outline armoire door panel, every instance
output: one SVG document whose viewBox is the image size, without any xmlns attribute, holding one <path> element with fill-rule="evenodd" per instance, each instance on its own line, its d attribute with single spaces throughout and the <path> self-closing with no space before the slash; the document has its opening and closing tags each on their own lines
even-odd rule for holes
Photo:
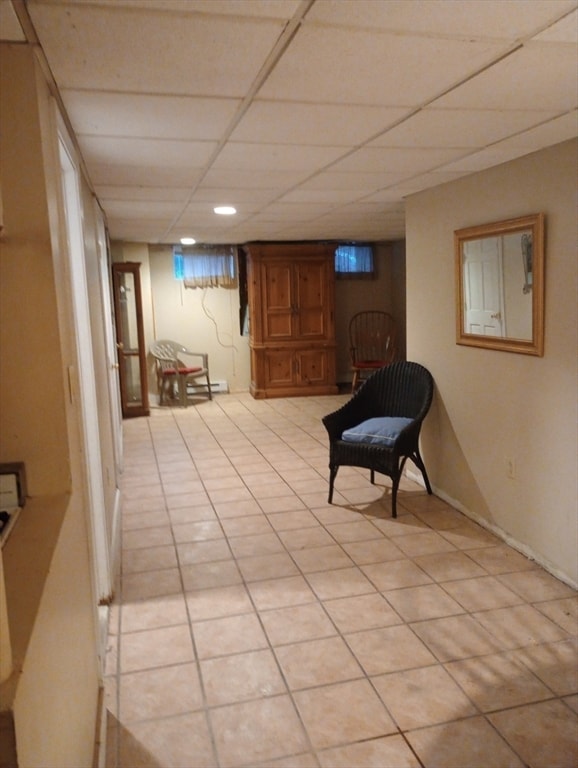
<svg viewBox="0 0 578 768">
<path fill-rule="evenodd" d="M 274 340 L 291 339 L 293 334 L 292 315 L 285 313 L 274 313 L 272 312 L 267 314 L 264 334 L 264 338 L 270 341 Z"/>
<path fill-rule="evenodd" d="M 298 262 L 295 269 L 296 275 L 296 290 L 298 311 L 296 317 L 296 334 L 302 338 L 323 340 L 327 335 L 327 306 L 326 295 L 328 288 L 327 261 L 317 259 L 305 262 Z"/>
<path fill-rule="evenodd" d="M 295 380 L 295 366 L 293 353 L 289 350 L 280 350 L 278 351 L 270 350 L 265 353 L 265 366 L 266 386 L 285 386 L 293 384 Z"/>
<path fill-rule="evenodd" d="M 300 311 L 296 320 L 296 330 L 298 335 L 301 339 L 316 340 L 322 340 L 326 337 L 325 318 L 325 312 L 316 308 L 308 308 Z"/>
<path fill-rule="evenodd" d="M 262 275 L 265 281 L 264 284 L 265 289 L 263 293 L 264 303 L 265 310 L 290 310 L 292 306 L 292 269 L 290 263 L 272 264 L 266 262 L 263 266 Z"/>
<path fill-rule="evenodd" d="M 292 271 L 290 264 L 264 263 L 261 272 L 264 282 L 262 313 L 263 323 L 263 338 L 269 340 L 290 339 L 293 334 L 293 318 L 294 314 L 293 301 Z"/>
<path fill-rule="evenodd" d="M 326 350 L 316 349 L 311 350 L 301 350 L 297 352 L 297 360 L 299 376 L 300 381 L 305 384 L 321 384 L 327 382 L 328 378 L 328 354 Z"/>
<path fill-rule="evenodd" d="M 322 306 L 323 300 L 327 285 L 327 275 L 326 262 L 318 260 L 297 262 L 295 268 L 297 283 L 297 295 L 299 307 Z"/>
</svg>

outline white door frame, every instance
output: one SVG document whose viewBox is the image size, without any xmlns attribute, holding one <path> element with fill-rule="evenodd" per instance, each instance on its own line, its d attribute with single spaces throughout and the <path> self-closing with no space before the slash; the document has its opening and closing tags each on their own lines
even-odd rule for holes
<svg viewBox="0 0 578 768">
<path fill-rule="evenodd" d="M 110 419 L 116 475 L 116 490 L 109 554 L 112 563 L 111 578 L 114 580 L 120 556 L 120 531 L 121 503 L 120 484 L 123 467 L 123 425 L 118 371 L 119 367 L 115 335 L 109 257 L 109 243 L 102 212 L 95 198 L 94 200 L 95 218 L 97 225 L 97 241 L 101 298 L 106 359 L 107 377 L 110 407 Z"/>
<path fill-rule="evenodd" d="M 67 248 L 75 337 L 75 346 L 80 386 L 77 394 L 81 428 L 87 509 L 92 552 L 92 564 L 97 603 L 108 602 L 112 593 L 111 574 L 106 520 L 100 437 L 98 419 L 98 404 L 95 382 L 95 372 L 89 308 L 83 230 L 83 213 L 80 193 L 79 174 L 71 143 L 63 127 L 59 126 L 58 141 L 67 241 Z"/>
</svg>

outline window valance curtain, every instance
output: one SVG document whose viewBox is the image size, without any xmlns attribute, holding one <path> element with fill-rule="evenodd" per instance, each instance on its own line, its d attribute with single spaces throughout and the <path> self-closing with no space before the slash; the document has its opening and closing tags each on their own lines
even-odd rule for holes
<svg viewBox="0 0 578 768">
<path fill-rule="evenodd" d="M 335 255 L 335 269 L 337 273 L 353 274 L 373 272 L 373 250 L 371 245 L 348 244 L 344 244 L 337 247 Z"/>
<path fill-rule="evenodd" d="M 173 248 L 175 275 L 178 279 L 182 279 L 186 288 L 223 287 L 230 288 L 236 286 L 235 265 L 235 247 L 230 245 L 194 245 L 192 246 L 177 246 Z"/>
</svg>

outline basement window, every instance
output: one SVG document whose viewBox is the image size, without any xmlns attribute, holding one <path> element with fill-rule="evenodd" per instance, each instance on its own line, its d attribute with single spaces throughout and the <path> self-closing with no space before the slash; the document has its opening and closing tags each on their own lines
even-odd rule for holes
<svg viewBox="0 0 578 768">
<path fill-rule="evenodd" d="M 337 246 L 335 253 L 335 272 L 337 277 L 343 279 L 372 279 L 374 275 L 374 268 L 373 249 L 371 245 L 367 244 L 341 244 Z"/>
<path fill-rule="evenodd" d="M 226 287 L 231 288 L 236 286 L 235 256 L 236 250 L 234 246 L 226 245 L 195 245 L 191 246 L 174 246 L 173 251 L 173 266 L 175 279 L 182 281 L 186 288 Z"/>
</svg>

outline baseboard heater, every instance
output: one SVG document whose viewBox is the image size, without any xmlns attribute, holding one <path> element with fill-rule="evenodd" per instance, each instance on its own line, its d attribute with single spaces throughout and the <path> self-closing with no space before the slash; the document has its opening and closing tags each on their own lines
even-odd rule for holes
<svg viewBox="0 0 578 768">
<path fill-rule="evenodd" d="M 228 393 L 229 391 L 228 382 L 224 380 L 217 381 L 211 381 L 211 389 L 212 393 Z M 187 384 L 187 392 L 190 394 L 202 393 L 206 393 L 206 386 L 201 386 L 194 384 Z"/>
</svg>

